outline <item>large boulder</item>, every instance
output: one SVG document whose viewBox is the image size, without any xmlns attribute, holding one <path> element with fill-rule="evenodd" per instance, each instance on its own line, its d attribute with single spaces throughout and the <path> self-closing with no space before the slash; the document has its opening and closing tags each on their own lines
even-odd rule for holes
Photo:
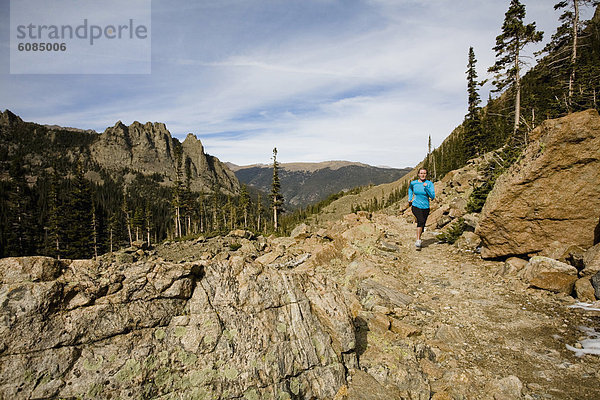
<svg viewBox="0 0 600 400">
<path fill-rule="evenodd" d="M 587 249 L 599 241 L 600 190 L 600 118 L 596 109 L 577 113 L 558 119 L 546 121 L 529 135 L 531 140 L 522 158 L 499 177 L 484 206 L 476 232 L 482 239 L 482 256 L 486 258 L 540 253 L 552 243 L 556 241 L 564 245 L 564 250 L 573 244 Z"/>
<path fill-rule="evenodd" d="M 1 259 L 0 267 L 0 399 L 55 398 L 184 398 L 188 399 L 215 398 L 333 398 L 339 389 L 348 384 L 347 371 L 357 367 L 354 326 L 342 293 L 332 281 L 323 275 L 277 270 L 236 255 L 228 259 L 181 263 L 166 262 L 159 259 L 126 264 L 107 261 L 79 260 L 62 264 L 47 258 Z"/>
</svg>

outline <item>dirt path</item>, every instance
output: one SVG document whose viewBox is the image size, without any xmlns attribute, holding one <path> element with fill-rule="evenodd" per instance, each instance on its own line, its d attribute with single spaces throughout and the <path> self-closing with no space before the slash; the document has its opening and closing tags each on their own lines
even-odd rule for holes
<svg viewBox="0 0 600 400">
<path fill-rule="evenodd" d="M 437 350 L 432 365 L 421 365 L 429 380 L 433 392 L 443 391 L 462 394 L 467 398 L 484 398 L 494 384 L 493 393 L 506 393 L 505 398 L 510 398 L 522 382 L 522 394 L 528 399 L 600 399 L 600 356 L 590 355 L 578 357 L 564 345 L 575 345 L 584 335 L 579 327 L 584 326 L 600 330 L 600 312 L 566 308 L 575 302 L 571 297 L 529 288 L 516 277 L 500 275 L 504 263 L 485 261 L 475 254 L 462 252 L 449 245 L 436 243 L 433 232 L 425 232 L 423 237 L 425 246 L 419 253 L 414 248 L 414 225 L 396 216 L 376 215 L 373 219 L 377 227 L 385 232 L 385 240 L 398 246 L 394 263 L 384 260 L 379 264 L 388 266 L 384 272 L 392 275 L 405 284 L 405 293 L 413 297 L 414 301 L 401 317 L 403 322 L 419 328 L 422 333 L 416 339 Z M 455 387 L 450 389 L 448 374 L 452 375 Z"/>
</svg>

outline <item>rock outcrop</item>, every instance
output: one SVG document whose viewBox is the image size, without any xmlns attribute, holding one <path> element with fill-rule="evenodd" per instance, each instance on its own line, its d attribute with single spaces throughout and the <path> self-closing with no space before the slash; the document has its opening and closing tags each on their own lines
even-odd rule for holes
<svg viewBox="0 0 600 400">
<path fill-rule="evenodd" d="M 347 369 L 357 366 L 354 328 L 349 310 L 345 307 L 341 292 L 331 280 L 321 275 L 278 270 L 237 256 L 200 262 L 176 263 L 155 259 L 130 263 L 113 263 L 110 259 L 62 261 L 41 257 L 9 258 L 0 260 L 0 398 L 11 399 L 49 398 L 195 399 L 206 398 L 332 398 L 347 382 Z"/>
<path fill-rule="evenodd" d="M 476 231 L 482 240 L 482 257 L 489 258 L 516 255 L 529 255 L 542 254 L 553 242 L 557 242 L 565 249 L 572 245 L 588 248 L 598 242 L 597 233 L 600 219 L 600 119 L 597 110 L 576 113 L 559 119 L 546 121 L 530 134 L 531 141 L 520 160 L 499 177 L 484 206 Z"/>
<path fill-rule="evenodd" d="M 532 287 L 543 289 L 555 292 L 561 292 L 570 295 L 578 278 L 578 272 L 576 268 L 570 265 L 547 257 L 537 256 L 531 258 L 520 274 Z"/>
<path fill-rule="evenodd" d="M 206 154 L 202 145 L 195 135 L 189 134 L 181 145 L 176 139 L 172 138 L 164 123 L 149 123 L 142 124 L 137 121 L 128 126 L 119 121 L 113 127 L 107 128 L 91 146 L 91 156 L 96 163 L 110 171 L 125 170 L 140 171 L 147 175 L 157 173 L 168 178 L 171 182 L 175 181 L 178 161 L 175 152 L 175 147 L 180 145 L 182 150 L 181 173 L 184 180 L 187 163 L 191 174 L 191 189 L 197 191 L 211 191 L 214 183 L 223 190 L 232 194 L 239 192 L 239 183 L 233 172 L 215 157 Z"/>
</svg>

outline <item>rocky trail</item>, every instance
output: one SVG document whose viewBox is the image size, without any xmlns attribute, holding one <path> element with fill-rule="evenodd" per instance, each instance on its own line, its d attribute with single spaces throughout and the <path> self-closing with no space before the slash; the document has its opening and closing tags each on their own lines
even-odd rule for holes
<svg viewBox="0 0 600 400">
<path fill-rule="evenodd" d="M 0 334 L 0 398 L 15 399 L 65 398 L 70 399 L 298 399 L 370 400 L 411 399 L 600 399 L 599 355 L 578 355 L 565 346 L 580 347 L 587 334 L 579 327 L 600 330 L 600 312 L 568 307 L 577 302 L 570 296 L 529 288 L 505 262 L 484 261 L 476 254 L 436 241 L 433 230 L 424 232 L 424 249 L 414 250 L 414 224 L 399 212 L 376 213 L 359 212 L 319 226 L 299 226 L 290 237 L 254 237 L 247 231 L 233 231 L 228 235 L 181 242 L 168 242 L 149 249 L 139 245 L 92 260 L 57 261 L 43 256 L 0 259 Z"/>
<path fill-rule="evenodd" d="M 414 299 L 406 308 L 392 315 L 392 326 L 397 320 L 405 327 L 397 329 L 401 336 L 408 335 L 416 345 L 428 346 L 433 354 L 419 360 L 421 368 L 438 399 L 445 393 L 450 398 L 518 398 L 587 399 L 600 399 L 599 375 L 600 360 L 597 355 L 577 356 L 564 345 L 574 345 L 585 336 L 580 327 L 600 329 L 600 312 L 569 308 L 575 301 L 569 296 L 531 288 L 515 276 L 505 273 L 504 262 L 483 261 L 477 254 L 459 251 L 453 246 L 436 243 L 433 232 L 426 232 L 424 236 L 425 248 L 419 252 L 413 249 L 414 226 L 397 217 L 380 215 L 373 218 L 375 225 L 382 230 L 386 241 L 396 245 L 398 250 L 387 255 L 371 256 L 372 261 L 381 265 L 384 272 L 399 280 L 405 287 L 404 292 Z"/>
</svg>

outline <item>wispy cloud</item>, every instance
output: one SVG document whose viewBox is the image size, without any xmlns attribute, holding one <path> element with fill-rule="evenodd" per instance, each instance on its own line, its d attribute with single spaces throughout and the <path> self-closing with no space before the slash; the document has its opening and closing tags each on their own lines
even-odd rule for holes
<svg viewBox="0 0 600 400">
<path fill-rule="evenodd" d="M 425 155 L 428 135 L 436 146 L 461 122 L 466 110 L 465 72 L 469 45 L 475 47 L 480 78 L 486 78 L 486 70 L 494 61 L 493 47 L 509 1 L 483 0 L 378 0 L 228 1 L 169 2 L 154 0 L 152 25 L 153 63 L 151 76 L 28 76 L 0 75 L 0 107 L 9 108 L 30 120 L 103 130 L 118 120 L 131 124 L 134 120 L 165 122 L 173 134 L 183 139 L 188 132 L 196 133 L 209 153 L 240 165 L 268 161 L 273 147 L 278 147 L 281 162 L 341 159 L 402 167 L 416 164 Z M 557 23 L 556 14 L 547 0 L 526 1 L 528 21 L 536 20 L 549 38 Z M 0 48 L 4 64 L 8 53 Z M 486 99 L 489 88 L 483 88 L 482 97 Z M 6 0 L 1 0 L 2 13 L 6 8 Z"/>
</svg>

